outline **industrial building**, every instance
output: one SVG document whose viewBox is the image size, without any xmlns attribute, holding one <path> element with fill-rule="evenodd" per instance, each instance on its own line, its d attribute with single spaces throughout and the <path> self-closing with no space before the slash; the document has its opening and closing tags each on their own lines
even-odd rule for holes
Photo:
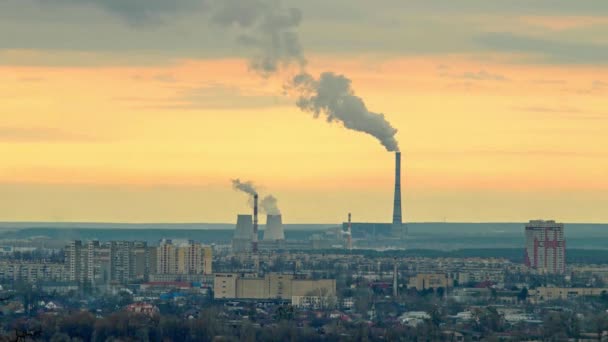
<svg viewBox="0 0 608 342">
<path fill-rule="evenodd" d="M 303 296 L 332 297 L 336 295 L 336 283 L 335 279 L 326 279 L 314 280 L 298 277 L 292 274 L 285 274 L 273 273 L 267 274 L 263 277 L 257 277 L 253 275 L 233 273 L 216 273 L 214 277 L 214 297 L 217 299 L 265 299 L 292 300 L 292 296 Z"/>
<path fill-rule="evenodd" d="M 564 224 L 553 221 L 533 220 L 528 223 L 525 228 L 525 255 L 524 262 L 527 267 L 541 274 L 563 274 L 566 270 L 566 241 L 564 237 Z"/>
<path fill-rule="evenodd" d="M 354 222 L 350 223 L 351 233 L 351 238 L 361 240 L 374 241 L 392 239 L 403 239 L 407 234 L 406 227 L 403 223 L 401 185 L 401 153 L 396 151 L 395 158 L 395 182 L 394 187 L 393 210 L 392 223 Z M 349 227 L 349 223 L 345 221 L 342 225 L 343 231 L 347 231 Z"/>
</svg>

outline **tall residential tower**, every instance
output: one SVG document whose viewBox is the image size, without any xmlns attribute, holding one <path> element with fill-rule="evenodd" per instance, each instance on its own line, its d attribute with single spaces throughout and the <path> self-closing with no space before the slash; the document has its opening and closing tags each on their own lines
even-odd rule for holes
<svg viewBox="0 0 608 342">
<path fill-rule="evenodd" d="M 565 273 L 566 265 L 566 242 L 564 236 L 564 224 L 553 221 L 532 220 L 528 223 L 525 228 L 526 247 L 525 252 L 525 261 L 526 266 L 543 274 L 561 274 Z"/>
</svg>

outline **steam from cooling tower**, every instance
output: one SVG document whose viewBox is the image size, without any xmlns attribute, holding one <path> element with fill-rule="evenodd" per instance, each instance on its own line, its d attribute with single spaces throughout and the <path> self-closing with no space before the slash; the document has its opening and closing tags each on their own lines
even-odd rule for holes
<svg viewBox="0 0 608 342">
<path fill-rule="evenodd" d="M 262 212 L 271 215 L 279 215 L 281 214 L 280 210 L 278 206 L 278 202 L 277 198 L 272 195 L 267 195 L 261 200 L 260 204 Z M 255 184 L 251 181 L 241 181 L 239 178 L 231 180 L 234 189 L 248 194 L 253 196 L 259 193 Z M 253 207 L 253 202 L 251 196 L 249 199 L 249 205 Z"/>
<path fill-rule="evenodd" d="M 298 107 L 304 111 L 312 112 L 316 118 L 324 114 L 328 122 L 339 121 L 348 129 L 365 133 L 373 136 L 391 153 L 399 150 L 398 143 L 395 137 L 397 130 L 388 122 L 383 114 L 370 112 L 361 98 L 355 95 L 351 85 L 352 81 L 344 76 L 329 72 L 324 72 L 318 80 L 306 72 L 295 76 L 293 80 L 293 87 L 301 94 L 297 103 Z"/>
<path fill-rule="evenodd" d="M 280 215 L 281 213 L 279 208 L 278 207 L 278 202 L 276 198 L 272 195 L 267 195 L 262 199 L 260 204 L 263 212 L 264 212 L 269 215 Z"/>
</svg>

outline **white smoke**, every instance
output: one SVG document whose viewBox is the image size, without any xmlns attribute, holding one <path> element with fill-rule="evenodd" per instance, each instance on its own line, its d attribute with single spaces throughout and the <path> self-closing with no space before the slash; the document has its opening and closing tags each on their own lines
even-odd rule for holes
<svg viewBox="0 0 608 342">
<path fill-rule="evenodd" d="M 400 151 L 395 137 L 397 130 L 388 122 L 383 114 L 370 112 L 361 98 L 355 95 L 351 85 L 351 80 L 342 75 L 338 75 L 330 72 L 324 72 L 318 80 L 305 73 L 295 76 L 291 84 L 300 94 L 297 104 L 302 110 L 312 112 L 316 118 L 324 113 L 328 122 L 339 121 L 347 128 L 374 136 L 389 152 Z"/>
<path fill-rule="evenodd" d="M 256 185 L 251 181 L 241 181 L 239 178 L 231 180 L 234 189 L 245 193 L 250 195 L 248 202 L 251 207 L 253 207 L 253 199 L 252 197 L 259 193 Z M 278 200 L 272 195 L 266 195 L 260 202 L 260 206 L 261 212 L 272 215 L 280 215 L 280 210 L 278 206 Z"/>
<path fill-rule="evenodd" d="M 300 43 L 300 38 L 297 30 L 302 20 L 302 12 L 296 8 L 285 7 L 281 0 L 89 0 L 37 0 L 43 3 L 56 3 L 72 4 L 79 3 L 92 4 L 107 11 L 121 16 L 131 22 L 149 22 L 162 24 L 166 14 L 191 11 L 195 9 L 205 11 L 208 19 L 212 24 L 230 31 L 236 35 L 236 43 L 247 47 L 253 52 L 249 67 L 263 76 L 274 74 L 294 64 L 303 70 L 307 62 Z M 339 121 L 347 128 L 365 133 L 376 137 L 388 151 L 398 151 L 399 147 L 395 137 L 397 131 L 386 119 L 383 114 L 373 112 L 368 110 L 363 99 L 355 95 L 349 78 L 330 72 L 323 72 L 318 79 L 303 71 L 297 76 L 288 82 L 289 86 L 299 91 L 297 104 L 302 110 L 314 113 L 316 117 L 325 114 L 328 122 Z"/>
<path fill-rule="evenodd" d="M 231 180 L 234 189 L 240 191 L 244 192 L 252 196 L 256 195 L 257 191 L 255 185 L 250 181 L 246 181 L 242 182 L 239 178 Z"/>
<path fill-rule="evenodd" d="M 279 208 L 277 199 L 272 195 L 268 195 L 263 198 L 260 203 L 261 209 L 262 207 L 262 212 L 263 212 L 269 215 L 280 215 L 281 213 Z"/>
<path fill-rule="evenodd" d="M 233 25 L 245 31 L 238 38 L 240 43 L 253 47 L 257 52 L 250 64 L 253 69 L 266 76 L 279 71 L 280 67 L 296 62 L 301 68 L 305 67 L 306 61 L 300 43 L 299 35 L 296 30 L 302 19 L 301 13 L 298 9 L 282 7 L 281 0 L 219 0 L 222 5 L 219 5 L 214 16 L 215 22 L 225 25 Z M 330 72 L 325 72 L 317 79 L 303 71 L 289 81 L 287 87 L 296 90 L 299 98 L 296 103 L 300 109 L 314 113 L 315 117 L 325 114 L 328 122 L 339 121 L 348 129 L 365 133 L 373 136 L 389 151 L 399 151 L 398 143 L 395 137 L 397 130 L 388 121 L 383 114 L 369 111 L 362 98 L 355 95 L 350 78 Z"/>
</svg>

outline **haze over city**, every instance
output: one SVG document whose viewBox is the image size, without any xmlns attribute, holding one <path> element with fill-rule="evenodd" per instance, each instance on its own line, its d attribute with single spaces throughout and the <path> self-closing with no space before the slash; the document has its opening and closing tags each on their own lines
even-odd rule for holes
<svg viewBox="0 0 608 342">
<path fill-rule="evenodd" d="M 253 342 L 608 341 L 608 40 L 608 1 L 602 0 L 35 0 L 1 0 L 0 5 L 0 323 L 0 341 L 95 342 Z"/>
<path fill-rule="evenodd" d="M 393 147 L 382 132 L 362 132 L 344 128 L 343 118 L 326 123 L 327 103 L 296 103 L 302 94 L 293 87 L 313 84 L 293 81 L 304 71 L 316 82 L 323 71 L 350 79 L 351 94 L 359 97 L 371 114 L 384 114 L 388 137 L 394 137 L 403 155 L 403 215 L 406 222 L 522 222 L 543 217 L 569 222 L 599 223 L 608 221 L 608 174 L 606 94 L 608 90 L 605 40 L 608 6 L 604 2 L 540 1 L 411 1 L 287 1 L 270 11 L 262 2 L 226 1 L 235 12 L 190 0 L 133 2 L 8 0 L 0 3 L 0 112 L 3 119 L 0 125 L 0 221 L 171 222 L 235 222 L 235 213 L 251 210 L 245 197 L 232 189 L 231 179 L 249 180 L 277 198 L 286 223 L 337 223 L 352 211 L 358 221 L 386 221 L 391 217 L 394 174 Z M 314 119 L 313 111 L 321 109 L 321 117 Z"/>
</svg>

